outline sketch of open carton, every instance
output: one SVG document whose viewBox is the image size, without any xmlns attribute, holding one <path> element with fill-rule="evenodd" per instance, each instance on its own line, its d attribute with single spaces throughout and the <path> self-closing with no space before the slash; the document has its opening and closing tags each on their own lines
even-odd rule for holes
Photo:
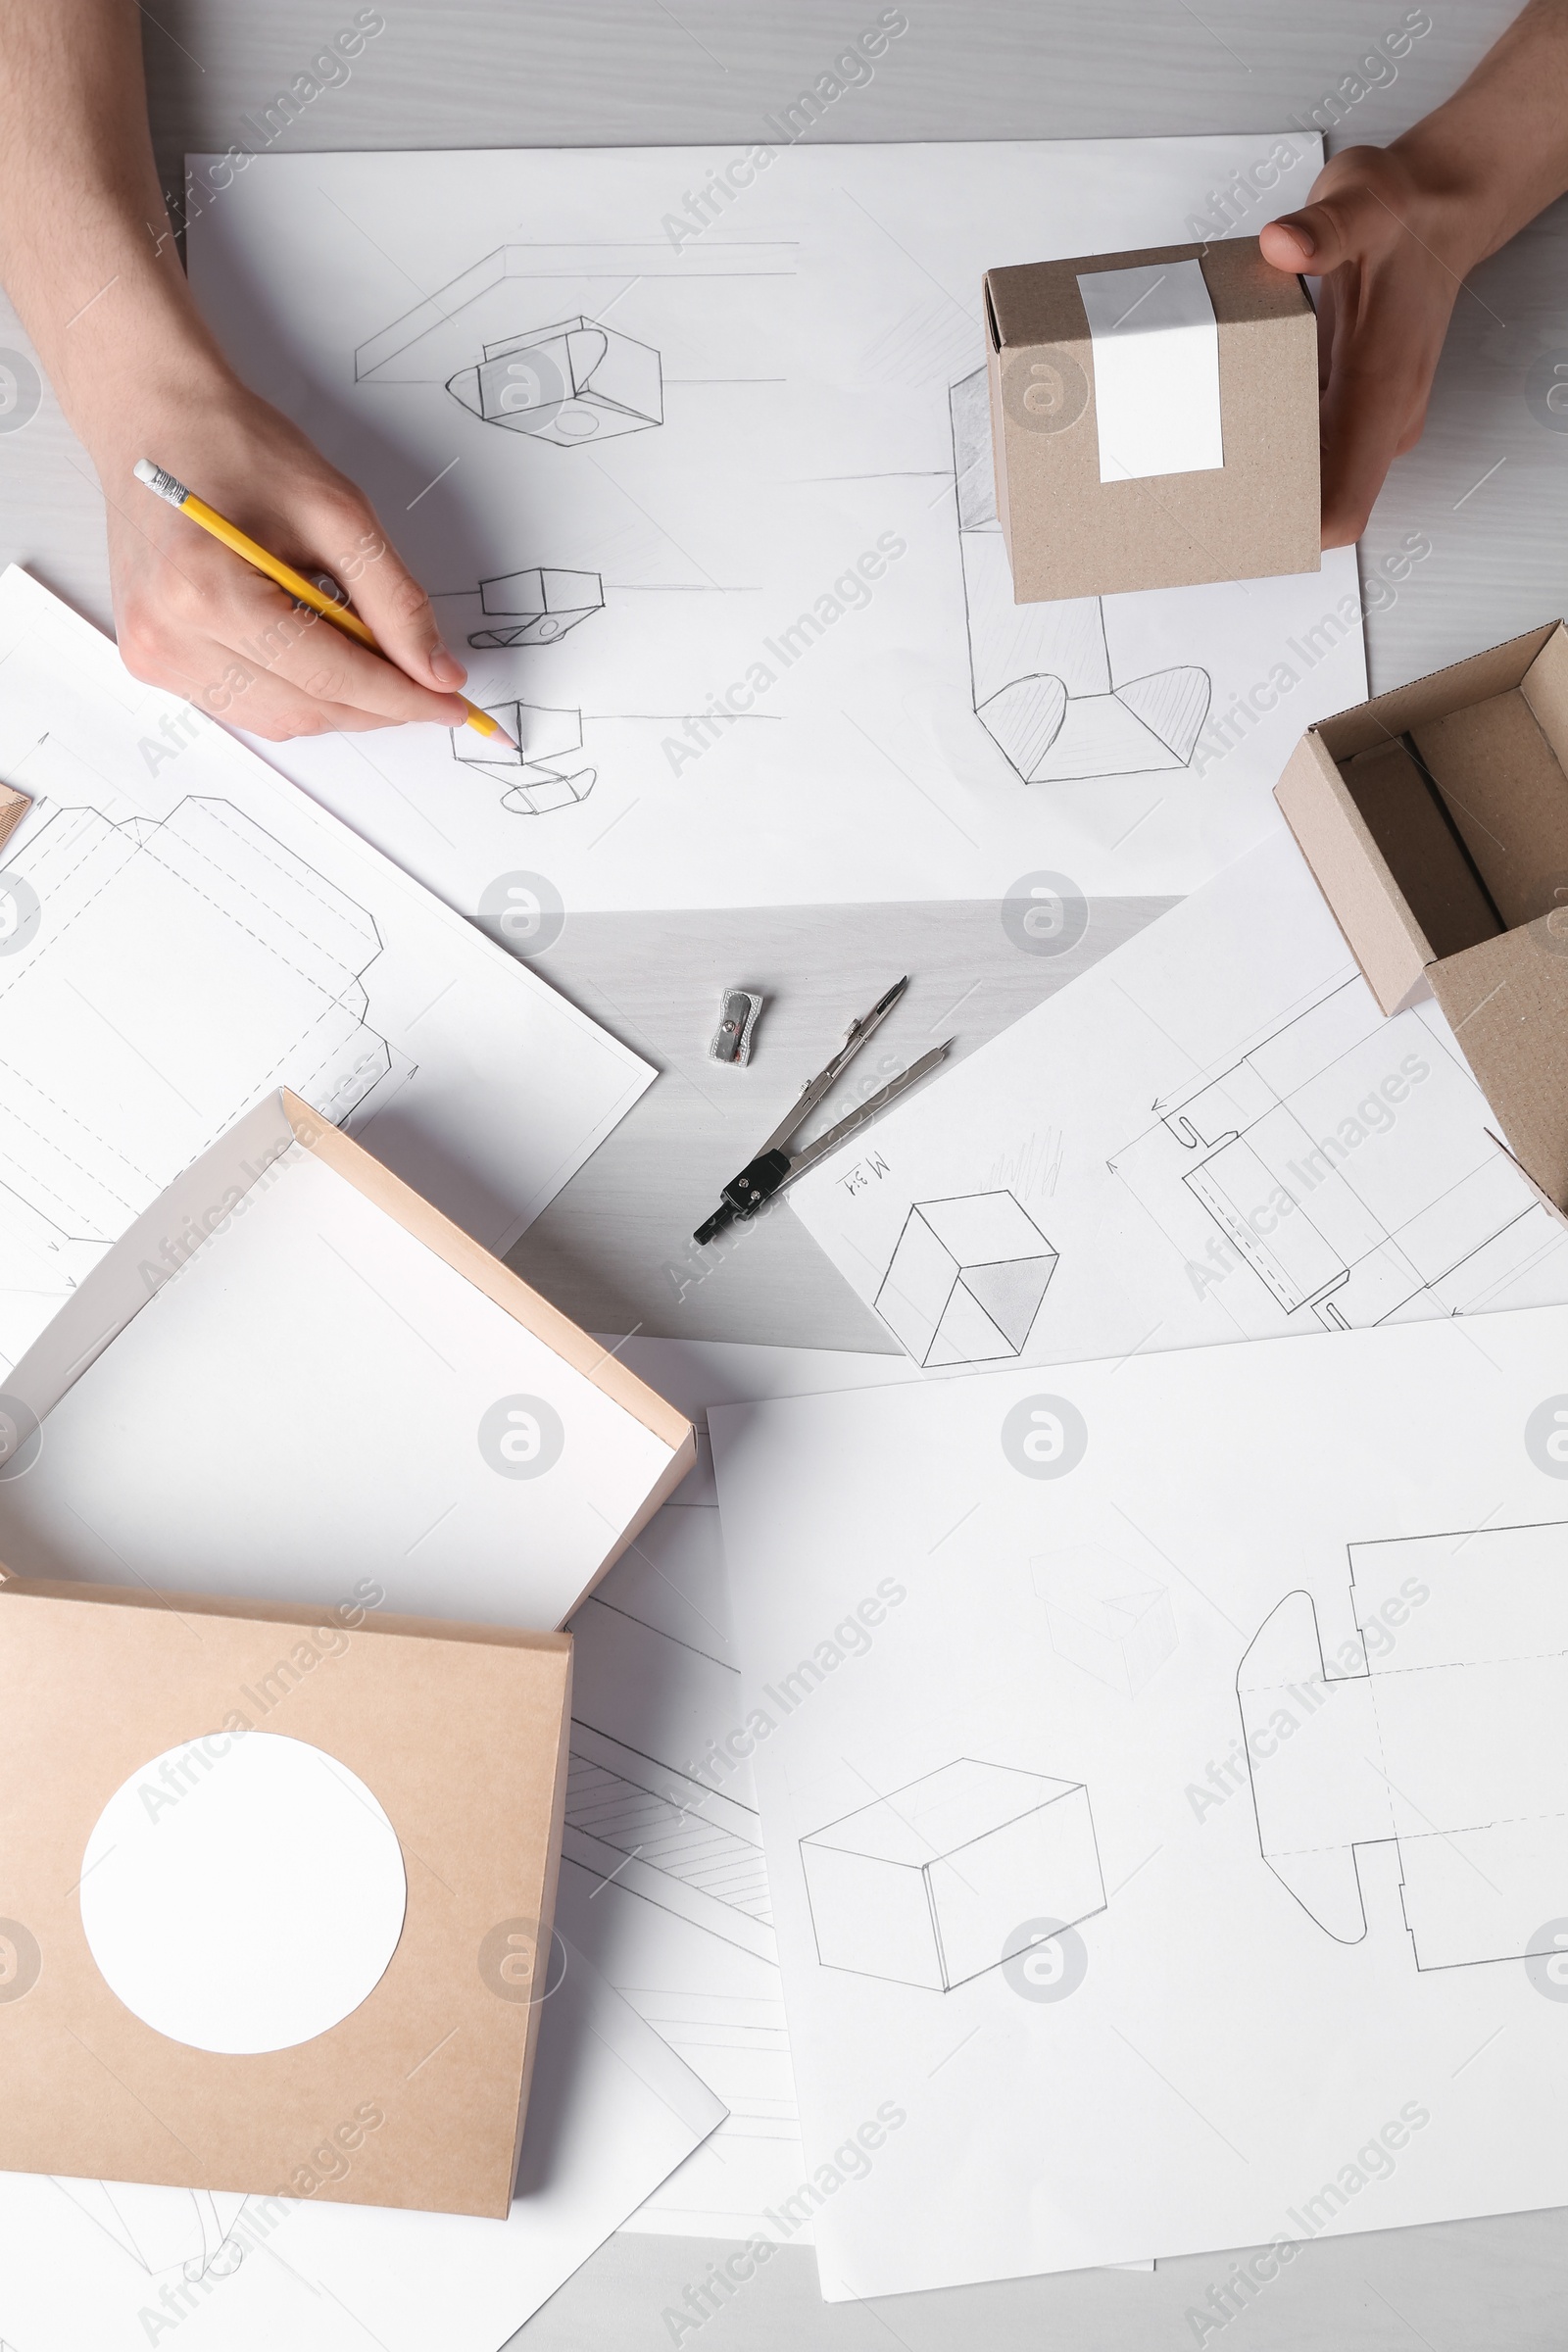
<svg viewBox="0 0 1568 2352">
<path fill-rule="evenodd" d="M 502 618 L 505 625 L 482 629 L 468 636 L 468 644 L 478 651 L 552 644 L 605 606 L 603 583 L 599 573 L 549 567 L 536 567 L 480 581 L 480 595 L 483 613 Z"/>
<path fill-rule="evenodd" d="M 483 347 L 483 360 L 448 378 L 446 389 L 481 420 L 562 445 L 612 437 L 662 423 L 662 365 L 658 350 L 580 316 Z"/>
<path fill-rule="evenodd" d="M 1100 597 L 1018 605 L 996 505 L 987 370 L 983 366 L 952 387 L 950 397 L 960 549 L 975 713 L 1024 783 L 1102 777 L 1188 765 L 1209 707 L 1211 681 L 1203 668 L 1183 664 L 1132 679 L 1114 680 Z"/>
<path fill-rule="evenodd" d="M 514 751 L 466 727 L 453 730 L 454 757 L 463 763 L 513 781 L 501 804 L 513 813 L 540 815 L 575 806 L 587 798 L 598 775 L 592 766 L 571 767 L 570 756 L 582 748 L 581 711 L 512 702 L 488 707 L 518 748 Z"/>
<path fill-rule="evenodd" d="M 1543 1926 L 1568 1916 L 1568 1522 L 1350 1544 L 1351 1600 L 1364 1665 L 1348 1676 L 1326 1676 L 1314 1600 L 1300 1590 L 1282 1598 L 1243 1656 L 1237 1686 L 1263 1859 L 1313 1921 L 1339 1942 L 1359 1942 L 1367 1933 L 1358 1848 L 1392 1844 L 1397 1859 L 1404 1918 L 1419 1971 L 1527 1958 Z"/>
</svg>

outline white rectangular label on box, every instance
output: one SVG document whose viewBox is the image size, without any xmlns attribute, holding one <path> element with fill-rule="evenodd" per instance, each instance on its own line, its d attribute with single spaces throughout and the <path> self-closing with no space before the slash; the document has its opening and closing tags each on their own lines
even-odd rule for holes
<svg viewBox="0 0 1568 2352">
<path fill-rule="evenodd" d="M 1200 264 L 1194 261 L 1080 274 L 1077 279 L 1092 338 L 1101 481 L 1104 482 L 1221 468 L 1223 465 L 1217 322 Z"/>
</svg>

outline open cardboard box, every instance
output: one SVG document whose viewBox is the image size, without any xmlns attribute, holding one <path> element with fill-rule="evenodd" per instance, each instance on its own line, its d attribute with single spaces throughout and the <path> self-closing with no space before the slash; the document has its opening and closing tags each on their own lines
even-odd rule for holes
<svg viewBox="0 0 1568 2352">
<path fill-rule="evenodd" d="M 256 1106 L 177 1180 L 101 1260 L 0 1387 L 0 1554 L 21 1574 L 123 1586 L 129 1573 L 157 1591 L 327 1605 L 359 1590 L 407 1614 L 543 1630 L 561 1626 L 695 1462 L 692 1426 L 595 1342 L 338 1130 L 286 1091 Z"/>
<path fill-rule="evenodd" d="M 562 1835 L 571 1669 L 570 1638 L 378 1617 L 358 1606 L 326 1611 L 219 1601 L 21 1581 L 0 1574 L 0 1701 L 10 1757 L 0 1873 L 0 2170 L 506 2217 L 510 2207 L 542 2006 Z"/>
<path fill-rule="evenodd" d="M 1275 789 L 1279 804 L 1382 1009 L 1391 1015 L 1429 994 L 1437 1000 L 1495 1114 L 1515 1161 L 1544 1205 L 1568 1222 L 1568 628 L 1556 621 L 1315 724 L 1304 734 Z"/>
<path fill-rule="evenodd" d="M 1018 603 L 1318 570 L 1321 564 L 1316 320 L 1302 281 L 1268 265 L 1254 237 L 992 269 L 984 281 L 997 505 Z"/>
</svg>

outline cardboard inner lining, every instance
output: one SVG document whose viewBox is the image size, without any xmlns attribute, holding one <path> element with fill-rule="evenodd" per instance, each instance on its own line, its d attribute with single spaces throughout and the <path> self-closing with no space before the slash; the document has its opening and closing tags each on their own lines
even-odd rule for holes
<svg viewBox="0 0 1568 2352">
<path fill-rule="evenodd" d="M 1340 762 L 1343 776 L 1379 851 L 1389 864 L 1435 956 L 1444 957 L 1497 934 L 1504 927 L 1454 828 L 1453 820 L 1431 779 L 1399 737 Z"/>
<path fill-rule="evenodd" d="M 1340 722 L 1328 722 L 1321 732 L 1353 802 L 1425 941 L 1427 977 L 1532 1183 L 1561 1211 L 1568 1201 L 1568 937 L 1546 918 L 1568 906 L 1568 632 L 1555 627 L 1512 680 L 1487 675 L 1479 698 L 1448 708 L 1408 710 L 1388 710 L 1381 741 L 1357 750 L 1331 740 Z"/>
<path fill-rule="evenodd" d="M 1553 887 L 1568 877 L 1568 783 L 1561 748 L 1553 745 L 1529 704 L 1523 686 L 1412 730 L 1413 739 L 1492 897 L 1505 929 L 1529 923 L 1553 908 Z"/>
<path fill-rule="evenodd" d="M 1546 915 L 1562 903 L 1556 894 L 1568 884 L 1568 642 L 1558 633 L 1544 647 L 1519 683 L 1440 716 L 1417 720 L 1406 737 L 1393 737 L 1338 761 L 1348 789 L 1438 958 Z"/>
</svg>

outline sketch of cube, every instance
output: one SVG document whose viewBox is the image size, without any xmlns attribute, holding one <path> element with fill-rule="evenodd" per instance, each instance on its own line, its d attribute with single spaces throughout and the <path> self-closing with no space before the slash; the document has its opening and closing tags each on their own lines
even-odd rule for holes
<svg viewBox="0 0 1568 2352">
<path fill-rule="evenodd" d="M 1163 1586 L 1096 1543 L 1035 1557 L 1030 1564 L 1035 1592 L 1044 1605 L 1054 1650 L 1105 1685 L 1130 1696 L 1138 1694 L 1177 1645 L 1177 1632 L 1168 1592 Z"/>
<path fill-rule="evenodd" d="M 467 643 L 476 650 L 551 644 L 605 606 L 602 581 L 599 573 L 537 567 L 485 580 L 480 583 L 481 606 L 485 613 L 509 618 L 508 626 L 471 632 Z"/>
<path fill-rule="evenodd" d="M 1057 1252 L 1009 1191 L 993 1191 L 912 1204 L 873 1303 L 914 1360 L 928 1367 L 987 1361 L 1022 1353 L 1057 1262 Z"/>
<path fill-rule="evenodd" d="M 822 1966 L 946 1991 L 1002 1964 L 1009 1937 L 1027 1921 L 1048 1919 L 1069 1928 L 1106 1906 L 1087 1788 L 1079 1783 L 962 1757 L 808 1836 L 799 1842 L 818 1954 Z"/>
<path fill-rule="evenodd" d="M 481 420 L 564 446 L 645 429 L 662 423 L 662 365 L 658 350 L 580 316 L 485 347 L 481 362 L 448 378 L 447 390 Z"/>
</svg>

